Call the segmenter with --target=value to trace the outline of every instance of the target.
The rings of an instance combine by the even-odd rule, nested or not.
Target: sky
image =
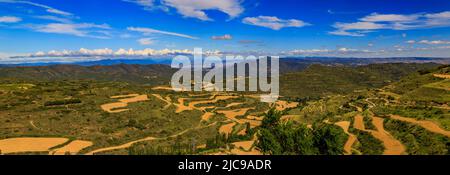
[[[94,0],[0,0],[0,63],[16,63],[21,62],[83,60],[96,59],[107,57],[140,57],[157,58],[180,54],[190,54],[194,48],[201,48],[208,54],[225,54],[299,56],[368,57],[450,57],[450,1],[444,0],[291,0]]]

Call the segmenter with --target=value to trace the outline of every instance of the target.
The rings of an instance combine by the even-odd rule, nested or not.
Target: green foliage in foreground
[[[258,137],[257,147],[265,154],[282,155],[341,155],[343,152],[343,147],[348,137],[339,126],[325,124],[317,124],[312,130],[305,125],[295,125],[290,122],[284,123],[280,121],[281,113],[271,109],[266,115],[262,123]]]

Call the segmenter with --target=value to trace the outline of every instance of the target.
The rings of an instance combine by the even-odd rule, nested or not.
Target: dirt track
[[[160,100],[164,101],[165,103],[166,101],[166,105],[162,108],[164,109],[168,109],[166,108],[170,107],[170,105],[172,105],[171,99],[169,97],[163,98],[161,95],[157,94],[151,94]]]
[[[217,124],[217,122],[215,122],[205,126],[201,126],[201,124],[200,123],[197,127],[191,128],[189,128],[173,135],[166,137],[159,138],[153,137],[148,137],[141,139],[140,139],[125,143],[121,145],[103,148],[97,149],[89,152],[84,155],[95,155],[93,154],[102,152],[128,148],[134,144],[137,143],[145,141],[158,140],[166,139],[169,138],[173,138],[184,134],[188,132],[189,131],[196,129],[200,129],[212,126]]]

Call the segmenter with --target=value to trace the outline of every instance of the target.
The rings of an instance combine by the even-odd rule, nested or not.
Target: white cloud
[[[366,50],[352,49],[354,48],[339,47],[341,48],[333,49],[334,50],[328,49],[302,49],[292,50],[288,52],[287,51],[287,55],[300,56],[342,56],[360,54],[364,54],[373,53],[373,51]]]
[[[311,25],[300,20],[294,19],[279,19],[278,17],[270,16],[259,16],[257,17],[247,17],[242,20],[242,22],[246,24],[258,26],[265,27],[275,30],[279,30],[283,28],[290,27],[302,27]]]
[[[382,14],[374,13],[372,14],[367,16],[359,20],[362,20],[360,21],[375,22],[411,22],[416,20],[421,16],[416,14],[411,15],[407,15],[389,14]]]
[[[163,3],[178,10],[176,11],[186,17],[190,17],[195,18],[206,21],[211,20],[204,11],[206,10],[217,10],[227,14],[230,18],[234,18],[241,14],[245,10],[241,6],[239,0],[213,0],[215,1],[209,0],[163,0]]]
[[[231,40],[232,38],[232,36],[228,34],[226,34],[222,36],[212,36],[211,39],[214,40]]]
[[[360,19],[356,22],[348,23],[342,23],[336,22],[333,26],[336,30],[328,33],[333,35],[354,36],[364,36],[368,32],[376,31],[381,29],[388,30],[403,30],[422,29],[442,27],[450,27],[450,11],[447,11],[438,13],[433,13],[425,14],[427,13],[413,14],[383,14],[373,13]],[[405,37],[407,35],[402,35]]]
[[[12,16],[0,16],[0,23],[16,23],[22,21],[22,19],[18,17]]]
[[[335,23],[333,27],[338,28],[344,31],[351,30],[370,30],[381,29],[385,27],[383,24],[379,24],[371,22],[357,22],[353,23]]]
[[[33,54],[29,54],[28,57],[95,57],[100,56],[108,57],[113,56],[111,57],[118,56],[136,56],[140,57],[144,56],[161,56],[168,55],[189,54],[193,54],[192,50],[185,49],[181,50],[175,49],[164,49],[158,50],[147,48],[148,49],[138,50],[131,49],[126,50],[121,48],[115,51],[111,49],[106,48],[102,49],[88,49],[83,48],[73,51],[69,50],[65,50],[59,51],[54,50],[46,52],[40,51]],[[205,51],[205,53],[209,55],[216,54],[220,54],[220,51]]]
[[[438,40],[432,40],[434,41],[426,40],[422,40],[417,43],[424,44],[437,45],[446,44],[450,44],[450,41]]]
[[[155,41],[151,38],[143,38],[136,40],[140,43],[138,44],[145,45],[150,45],[155,43]]]
[[[181,50],[175,49],[165,49],[157,50],[148,48],[140,50],[128,49],[121,49],[113,50],[108,48],[98,49],[88,49],[82,48],[78,50],[52,50],[47,52],[41,51],[31,54],[10,54],[0,53],[0,64],[11,64],[34,63],[54,62],[59,63],[69,63],[87,61],[94,61],[106,59],[125,59],[123,58],[132,59],[166,59],[172,56],[179,55],[192,55],[194,51],[186,49]],[[222,53],[217,50],[207,50],[203,52],[206,55],[221,55]]]
[[[31,5],[37,7],[44,8],[47,12],[60,15],[67,16],[72,16],[72,14],[68,12],[63,11],[46,5],[41,4],[28,1],[14,0],[0,0],[0,3],[15,3]]]
[[[34,18],[53,21],[64,23],[72,23],[72,20],[66,18],[62,18],[57,16],[47,15],[44,15],[40,16],[34,16]]]
[[[335,30],[337,31],[332,31],[327,33],[334,35],[347,36],[355,36],[359,37],[364,36],[364,34],[357,32],[351,32],[340,30]]]
[[[415,43],[419,44],[434,45],[441,45],[450,44],[450,41],[442,40],[423,40],[417,41],[413,40],[409,40],[405,42],[408,44],[417,44]]]
[[[197,39],[199,38],[195,37],[189,35],[183,34],[172,32],[165,31],[153,29],[151,28],[133,27],[128,27],[127,30],[132,31],[139,32],[145,35],[158,34],[168,35],[180,37],[192,39]]]
[[[145,7],[150,7],[154,6],[154,0],[124,0],[122,1],[134,3]]]
[[[177,12],[185,17],[195,18],[206,21],[211,21],[212,19],[204,12],[207,10],[215,10],[220,11],[226,14],[231,18],[234,18],[240,15],[245,9],[241,6],[241,0],[162,0],[158,1],[154,0],[123,0],[123,1],[137,4],[141,6],[146,10],[160,9],[167,12],[169,7],[177,10]]]
[[[96,24],[86,23],[71,24],[59,23],[49,23],[51,24],[39,25],[34,25],[30,26],[30,28],[38,32],[48,33],[65,34],[77,36],[82,37],[89,37],[93,38],[106,39],[110,37],[105,33],[106,32],[101,30],[110,29],[109,25],[105,24],[100,25]],[[103,35],[93,35],[93,33],[101,34]],[[100,30],[95,30],[97,29],[102,29]]]

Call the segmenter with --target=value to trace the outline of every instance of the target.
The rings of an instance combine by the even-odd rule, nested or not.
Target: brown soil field
[[[187,110],[193,110],[193,109],[185,105],[184,104],[184,100],[187,98],[178,98],[178,104],[173,104],[177,106],[177,110],[174,112],[179,113],[180,113]]]
[[[378,117],[372,117],[372,122],[374,126],[375,126],[377,130],[376,131],[372,130],[366,130],[364,126],[363,116],[359,115],[358,113],[355,117],[354,124],[354,128],[364,131],[369,132],[377,139],[383,142],[385,149],[383,153],[383,155],[401,155],[405,150],[405,148],[400,141],[396,140],[393,136],[386,131],[384,129],[383,123],[383,119]]]
[[[230,110],[218,110],[217,113],[221,113],[223,114],[228,118],[241,124],[245,123],[239,119],[236,119],[236,117],[245,115],[246,114],[248,110],[252,109],[254,108],[240,108],[242,109]]]
[[[432,75],[439,78],[450,79],[450,75],[448,74],[434,74]]]
[[[248,115],[246,118],[250,120],[255,120],[262,121],[264,117],[262,116],[258,117],[253,115]]]
[[[233,126],[237,123],[233,122],[231,123],[230,123],[223,125],[219,128],[219,133],[231,134],[233,129]]]
[[[250,149],[254,143],[254,141],[252,140],[248,141],[243,141],[231,143],[237,148],[241,148],[247,151],[247,150],[251,150]]]
[[[293,108],[297,107],[299,103],[297,102],[290,102],[279,100],[276,103],[275,101],[275,106],[276,110],[281,111],[291,108]]]
[[[196,107],[196,105],[201,104],[210,104],[215,103],[221,100],[226,100],[235,98],[239,98],[239,96],[215,96],[215,98],[211,100],[207,100],[197,101],[190,102],[188,106],[195,109],[196,108],[200,110],[204,110],[205,108],[209,108],[207,107]]]
[[[239,119],[240,122],[245,123],[250,123],[250,128],[254,128],[261,125],[262,123],[261,121],[257,120],[243,119]]]
[[[137,102],[144,101],[148,100],[148,96],[146,95],[140,95],[133,97],[129,98],[121,99],[118,101],[125,103],[132,103]]]
[[[377,131],[370,131],[374,137],[382,141],[385,147],[385,149],[383,153],[383,155],[400,155],[405,152],[405,148],[400,141],[396,140],[393,136],[386,131],[384,130],[383,121],[385,119],[377,117],[373,117],[372,120],[373,125],[377,128]]]
[[[53,138],[27,137],[24,137],[20,138],[12,138],[0,140],[0,150],[2,154],[14,153],[27,152],[40,152],[49,151],[49,149],[56,146],[67,142],[70,139],[64,138]]]
[[[236,134],[241,135],[245,135],[246,133],[246,129],[244,129],[246,128],[242,129]]]
[[[252,146],[255,142],[257,139],[256,135],[255,135],[252,140],[248,141],[244,141],[232,143],[236,147],[230,151],[231,154],[240,155],[262,155],[262,153],[254,147],[252,149]],[[243,148],[244,150],[240,149]]]
[[[115,102],[101,105],[101,109],[107,112],[112,113],[116,113],[123,112],[128,110],[130,109],[116,109],[119,108],[124,108],[128,106],[128,103],[131,103],[143,101],[147,101],[148,99],[147,95],[130,94],[128,95],[112,96],[111,98],[115,99],[118,98],[122,98],[124,99],[119,99],[119,102]],[[128,98],[123,98],[123,97],[127,97]]]
[[[365,131],[364,121],[363,120],[363,116],[362,116],[359,114],[357,114],[354,118],[354,120],[353,127],[359,130]]]
[[[349,136],[347,141],[346,142],[344,146],[344,150],[346,155],[351,155],[352,153],[352,146],[355,142],[357,139],[358,138],[354,135],[348,132],[348,130],[350,126],[350,122],[348,121],[341,121],[334,124],[342,128],[347,135]]]
[[[101,110],[103,110],[110,113],[117,113],[127,111],[130,109],[116,109],[119,108],[124,108],[128,106],[126,103],[118,102],[114,102],[116,103],[110,103],[99,106],[103,109]],[[115,109],[117,110],[114,110]]]
[[[391,115],[390,117],[393,119],[402,121],[412,123],[418,125],[431,132],[432,132],[444,135],[448,137],[450,137],[450,131],[445,130],[443,129],[437,124],[431,121],[427,121],[423,120],[421,121],[411,118],[404,117],[396,115]]]
[[[69,154],[74,155],[76,154],[81,150],[88,147],[93,145],[93,143],[89,141],[78,140],[74,140],[76,141],[73,141],[63,147],[57,149],[50,152],[52,153],[49,154],[54,155],[63,155],[67,153],[71,153]]]
[[[208,121],[214,114],[215,113],[207,112],[203,114],[201,118],[202,118],[203,121]]]

